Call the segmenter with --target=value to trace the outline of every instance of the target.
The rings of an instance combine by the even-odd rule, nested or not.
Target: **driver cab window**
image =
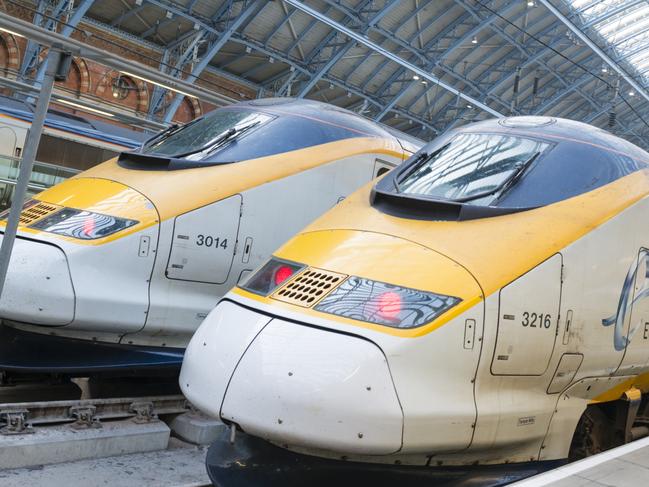
[[[402,175],[398,175],[397,182],[401,193],[406,194],[421,195],[437,199],[460,202],[470,201],[474,204],[490,205],[507,189],[509,181],[521,175],[536,157],[550,145],[534,139],[503,135],[466,133],[458,135],[442,148],[431,154],[421,153],[420,158]]]

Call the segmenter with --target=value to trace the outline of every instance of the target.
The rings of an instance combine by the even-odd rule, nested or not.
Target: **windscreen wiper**
[[[397,192],[401,192],[400,183],[412,174],[422,165],[429,159],[429,154],[426,152],[421,152],[415,159],[411,164],[409,168],[407,173],[402,175],[400,174],[396,174],[393,180],[393,183]]]
[[[494,202],[499,200],[523,175],[540,153],[541,152],[537,152],[524,163],[519,165],[515,170],[512,175],[499,185],[493,189],[465,197],[461,198],[451,199],[449,201],[461,203],[477,200],[490,195],[497,194]]]
[[[238,129],[234,127],[229,129],[221,135],[201,148],[173,156],[176,158],[181,158],[203,152],[212,152],[227,142],[234,140],[255,126],[261,123],[261,121],[257,121]]]
[[[503,183],[499,192],[494,201],[497,202],[503,196],[521,179],[528,169],[540,154],[540,152],[536,152],[529,160],[515,171],[514,174]]]
[[[154,142],[170,133],[175,133],[180,126],[180,124],[174,123],[165,129],[155,134],[144,142],[143,141],[142,148],[146,147],[150,145]]]
[[[165,140],[171,136],[181,131],[197,122],[201,118],[197,118],[185,124],[180,124],[174,123],[166,129],[162,131],[150,138],[145,141],[142,145],[142,149],[148,148],[155,142],[159,143]]]

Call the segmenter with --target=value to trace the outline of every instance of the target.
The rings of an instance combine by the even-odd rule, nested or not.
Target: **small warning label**
[[[524,417],[518,418],[518,426],[522,426],[533,425],[535,422],[535,416],[527,416],[529,417]]]

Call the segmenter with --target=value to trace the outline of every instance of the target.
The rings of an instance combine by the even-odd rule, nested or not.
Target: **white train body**
[[[372,180],[381,169],[393,167],[410,154],[393,135],[355,115],[314,102],[282,100],[234,105],[220,113],[260,113],[272,120],[226,144],[217,155],[235,148],[262,155],[256,158],[204,164],[192,157],[166,158],[137,152],[106,162],[35,196],[25,207],[0,308],[0,317],[12,326],[33,332],[100,341],[152,346],[184,347],[195,329],[219,299],[289,237],[360,186]],[[322,138],[322,143],[295,140],[300,134],[285,134],[290,143],[271,138],[262,131],[285,120],[327,130],[333,125],[340,133],[331,137],[304,132],[312,139]],[[190,162],[194,166],[162,169],[155,166],[160,160],[173,165]]]
[[[427,159],[451,150],[461,137],[502,137],[542,144],[526,173],[492,204],[467,204],[468,200],[421,197],[404,189],[415,170],[424,178],[436,168],[421,169],[419,154],[372,186],[362,189],[281,247],[267,266],[293,266],[293,273],[266,292],[256,288],[267,267],[227,295],[204,321],[187,348],[180,379],[182,390],[194,406],[248,433],[295,452],[354,461],[428,466],[512,463],[567,458],[582,414],[594,407],[633,412],[649,389],[649,228],[643,224],[649,214],[649,154],[608,134],[571,121],[514,120],[476,124],[444,136],[422,149]],[[622,423],[621,433],[630,433],[636,413]],[[467,158],[477,146],[469,144],[458,153]],[[551,177],[554,166],[566,179]],[[441,310],[431,318],[424,318],[434,308]]]

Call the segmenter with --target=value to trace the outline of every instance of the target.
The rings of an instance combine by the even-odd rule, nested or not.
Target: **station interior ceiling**
[[[171,75],[225,94],[234,100],[273,96],[306,97],[344,107],[422,139],[431,139],[437,134],[463,124],[496,116],[544,115],[574,119],[601,127],[646,148],[649,131],[649,1],[640,0],[179,0],[1,0],[0,9],[57,32],[94,42],[101,38],[108,49],[127,46],[127,57]],[[136,107],[137,117],[164,123],[172,120],[182,100],[159,86],[150,86],[146,107]],[[17,69],[6,75],[31,84],[39,79],[39,46],[28,41]]]

